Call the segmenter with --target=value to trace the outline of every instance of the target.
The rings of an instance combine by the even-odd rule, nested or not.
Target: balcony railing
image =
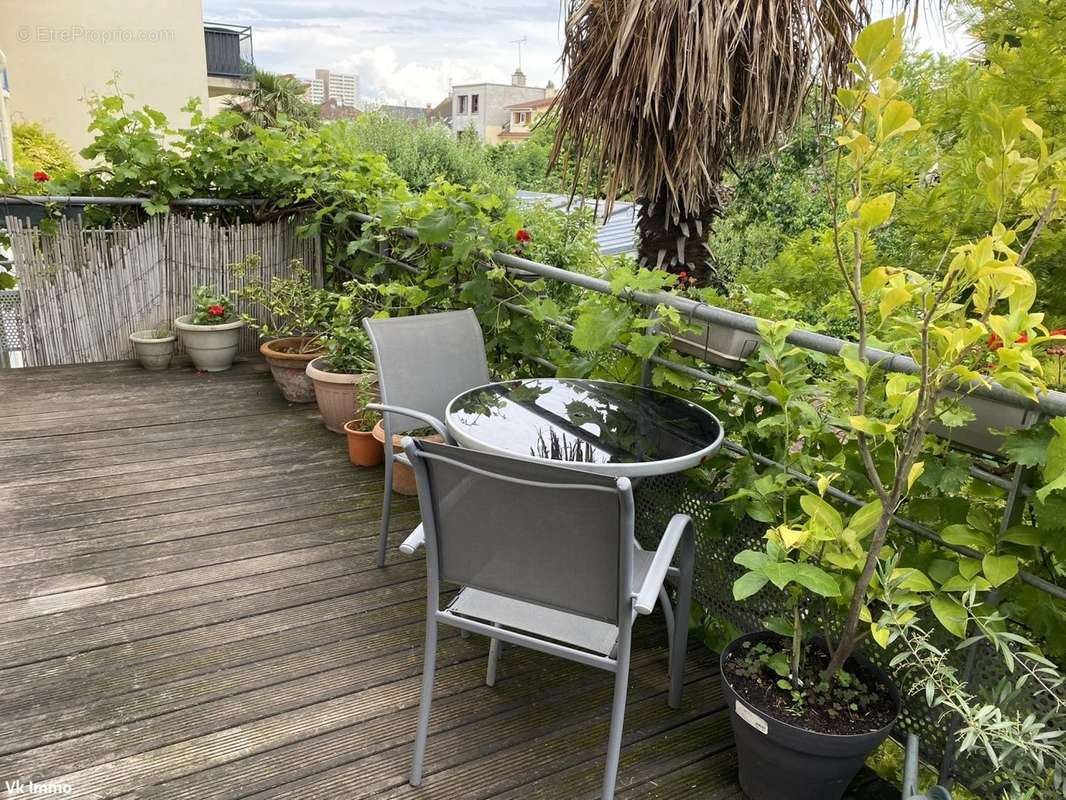
[[[239,26],[217,23],[204,22],[204,29],[207,71],[208,76],[239,79],[250,77],[254,71],[254,56],[252,44],[252,28],[248,26]]]

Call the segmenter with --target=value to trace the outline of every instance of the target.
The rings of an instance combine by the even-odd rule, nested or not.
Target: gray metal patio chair
[[[391,446],[392,436],[428,425],[442,435],[447,442],[452,441],[443,421],[446,404],[460,393],[490,382],[483,334],[474,312],[468,310],[384,319],[364,319],[363,324],[373,347],[381,402],[369,406],[381,412],[386,445],[383,512],[377,565],[384,567],[392,502],[392,473],[394,454]]]
[[[655,553],[642,550],[634,539],[634,499],[629,480],[406,438],[405,452],[416,473],[427,563],[427,621],[421,701],[410,784],[421,785],[433,689],[438,622],[492,638],[486,683],[493,685],[500,642],[518,645],[616,673],[603,788],[603,800],[613,799],[621,745],[630,663],[632,628],[638,614],[650,614],[661,596],[668,575],[678,580],[678,600],[670,647],[669,706],[680,707],[695,551],[692,518],[679,513],[672,518]],[[462,587],[447,608],[440,608],[440,583]],[[671,566],[676,553],[680,567]]]

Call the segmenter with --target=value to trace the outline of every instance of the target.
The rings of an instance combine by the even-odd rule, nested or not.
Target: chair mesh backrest
[[[414,447],[424,523],[432,516],[435,546],[427,541],[427,559],[435,552],[439,580],[488,591],[617,624],[623,545],[633,548],[632,519],[628,531],[623,531],[622,492],[614,478],[418,440]],[[508,478],[535,482],[539,485],[519,484]],[[427,523],[427,539],[433,535]]]
[[[443,420],[447,403],[460,393],[490,381],[482,331],[473,311],[466,310],[384,319],[365,319],[364,325],[373,345],[382,402],[414,409]],[[419,427],[424,423],[391,414],[391,431],[397,433]]]

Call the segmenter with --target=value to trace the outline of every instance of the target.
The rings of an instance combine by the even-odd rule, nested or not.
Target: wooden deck
[[[314,409],[288,406],[258,363],[210,376],[179,368],[155,375],[125,363],[0,372],[0,797],[16,797],[15,781],[68,784],[67,798],[388,798],[565,800],[598,796],[612,676],[532,652],[506,649],[495,689],[483,686],[487,642],[443,628],[425,784],[418,791],[406,785],[420,676],[424,605],[423,564],[392,550],[385,570],[373,565],[383,479],[381,469],[357,470],[348,463],[342,439],[322,428]],[[693,642],[687,667],[684,709],[667,708],[665,636],[658,615],[638,623],[618,799],[741,798],[714,656]],[[405,498],[394,511],[395,543],[417,523],[417,504]],[[893,795],[866,788],[863,799]]]

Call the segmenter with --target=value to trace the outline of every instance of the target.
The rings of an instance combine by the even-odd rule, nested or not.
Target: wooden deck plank
[[[314,409],[284,403],[261,362],[251,361],[222,374],[199,375],[186,368],[151,375],[126,362],[0,373],[0,515],[0,780],[53,780],[70,784],[68,797],[185,800],[294,797],[593,800],[602,777],[611,675],[534,652],[505,648],[496,688],[484,686],[486,641],[442,629],[425,785],[417,791],[406,785],[420,679],[425,612],[424,564],[392,550],[385,570],[375,566],[383,470],[357,470],[348,465],[342,438],[324,430]],[[693,642],[688,657],[684,708],[667,709],[666,655],[661,617],[638,623],[618,797],[625,800],[737,799],[735,756],[713,656]],[[391,526],[393,547],[418,521],[416,501],[397,497]]]

